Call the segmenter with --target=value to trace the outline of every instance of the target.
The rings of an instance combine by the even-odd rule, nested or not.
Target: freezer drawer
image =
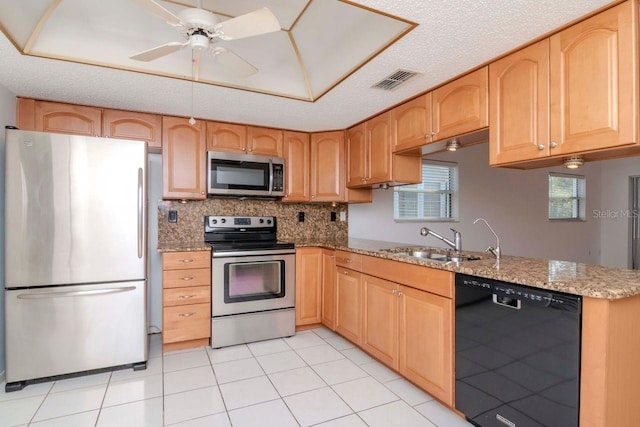
[[[6,379],[8,383],[143,362],[148,359],[148,350],[146,316],[146,280],[105,284],[70,286],[57,286],[37,289],[5,291],[6,323]]]

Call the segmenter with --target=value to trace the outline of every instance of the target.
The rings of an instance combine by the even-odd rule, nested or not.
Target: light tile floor
[[[260,342],[214,350],[206,347],[162,354],[160,335],[151,335],[149,367],[144,371],[123,370],[28,386],[19,392],[5,393],[3,383],[0,392],[0,426],[76,427],[141,426],[225,426],[244,427],[329,426],[336,427],[381,426],[467,427],[471,426],[432,398],[328,329],[321,328],[297,333],[294,337]]]

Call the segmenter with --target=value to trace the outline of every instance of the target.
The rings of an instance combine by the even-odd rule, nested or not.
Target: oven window
[[[230,303],[277,298],[285,297],[284,274],[285,262],[281,260],[273,261],[241,262],[228,263],[224,265],[224,303]]]

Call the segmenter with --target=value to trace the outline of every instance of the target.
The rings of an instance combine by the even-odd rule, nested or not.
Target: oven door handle
[[[291,249],[283,249],[279,250],[257,250],[237,251],[229,252],[231,251],[220,252],[212,251],[212,258],[223,258],[243,256],[251,256],[274,255],[295,255],[295,251]]]

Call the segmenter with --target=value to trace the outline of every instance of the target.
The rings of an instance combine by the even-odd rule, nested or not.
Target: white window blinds
[[[584,176],[576,175],[561,174],[549,173],[549,219],[585,219],[585,197],[586,181]]]
[[[456,220],[458,216],[458,168],[457,163],[423,160],[422,167],[422,184],[417,184],[394,187],[394,219],[398,221],[421,221]]]

